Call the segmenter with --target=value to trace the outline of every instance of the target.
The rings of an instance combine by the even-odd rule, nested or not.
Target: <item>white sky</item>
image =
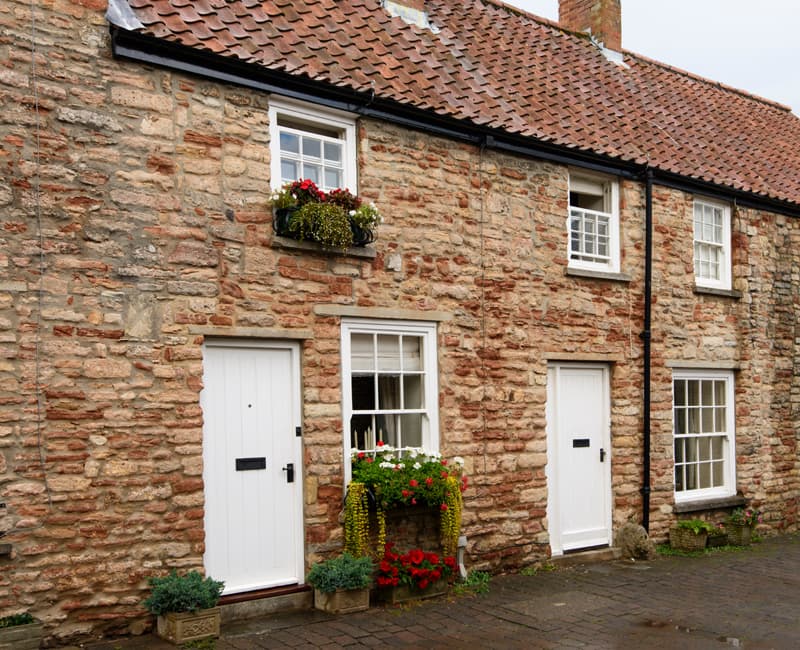
[[[623,48],[708,78],[790,106],[796,115],[800,114],[800,0],[622,0],[622,42]],[[553,20],[558,20],[558,0],[503,0],[533,14]]]

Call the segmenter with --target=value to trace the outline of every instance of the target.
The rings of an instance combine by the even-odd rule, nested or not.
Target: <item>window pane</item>
[[[681,439],[677,439],[679,440],[675,440],[674,447],[675,445],[675,459],[676,463],[682,463],[684,459],[684,450],[685,440]]]
[[[699,382],[695,380],[687,381],[687,404],[692,405],[697,405],[700,403],[699,396]]]
[[[351,334],[351,367],[352,371],[367,370],[374,370],[374,337],[370,334]]]
[[[321,158],[321,148],[322,144],[320,140],[315,139],[308,137],[304,137],[302,141],[303,147],[303,153],[304,157],[311,157],[319,159]]]
[[[375,380],[374,375],[354,375],[351,382],[352,390],[352,406],[353,410],[374,410],[375,406]]]
[[[702,405],[707,406],[713,405],[713,382],[705,380],[701,382],[701,391]]]
[[[674,398],[676,406],[682,406],[686,405],[686,380],[676,380],[674,383]]]
[[[701,489],[712,487],[711,478],[711,463],[700,463],[698,466],[698,477],[699,483],[698,487]]]
[[[328,190],[339,188],[342,186],[341,177],[341,172],[334,169],[326,168],[324,172],[324,182],[323,189]]]
[[[713,437],[712,440],[712,458],[716,460],[722,459],[723,457],[724,437]]]
[[[306,163],[303,166],[303,177],[309,179],[319,186],[320,180],[320,166]]]
[[[374,447],[373,435],[374,431],[371,415],[356,415],[351,418],[350,426],[351,438],[351,444],[354,448],[361,449],[370,449]]]
[[[698,408],[689,408],[687,411],[687,416],[688,420],[687,425],[687,433],[692,434],[696,434],[700,432],[700,417]]]
[[[712,464],[713,472],[713,486],[715,487],[724,486],[724,464],[721,460]]]
[[[380,375],[378,378],[379,400],[379,410],[397,409],[401,408],[400,399],[400,377],[397,375]]]
[[[418,409],[423,408],[422,376],[418,375],[406,375],[403,377],[404,399],[403,409]]]
[[[696,438],[692,439],[685,439],[685,444],[686,462],[694,462],[698,460],[697,445],[697,439]]]
[[[690,490],[697,489],[698,485],[697,478],[697,465],[692,464],[685,466],[685,489]]]
[[[685,490],[683,477],[684,471],[684,467],[681,465],[675,467],[675,489],[679,492]]]
[[[418,371],[423,369],[421,360],[422,342],[421,337],[416,337],[404,336],[402,340],[402,366],[404,371]]]
[[[715,404],[719,406],[723,406],[726,404],[726,400],[725,381],[715,381],[714,389],[715,391]]]
[[[676,409],[674,416],[675,420],[675,433],[679,435],[687,433],[686,414],[686,410],[681,408],[682,409]]]
[[[399,337],[392,335],[378,335],[377,339],[378,351],[378,370],[400,370],[400,362]]]
[[[326,163],[341,163],[342,159],[342,145],[337,143],[325,142],[324,147],[324,157]]]
[[[701,408],[702,418],[702,433],[714,433],[714,409],[710,408]]]
[[[422,414],[405,414],[400,417],[400,423],[402,435],[402,447],[422,447]]]
[[[698,440],[698,456],[699,460],[704,461],[710,460],[711,446],[710,439],[706,438],[702,438]]]
[[[300,138],[298,135],[281,131],[280,134],[280,151],[291,154],[299,154],[300,150]]]
[[[289,160],[281,159],[281,178],[282,182],[290,182],[299,179],[299,170],[298,163]]]
[[[726,426],[725,407],[719,407],[714,409],[715,415],[715,421],[714,432],[718,433],[722,432],[726,432]]]

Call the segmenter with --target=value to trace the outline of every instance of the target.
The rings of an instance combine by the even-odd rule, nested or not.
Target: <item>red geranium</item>
[[[393,552],[393,543],[389,542],[385,547],[384,557],[378,566],[378,573],[377,582],[379,586],[395,586],[402,583],[416,587],[423,590],[433,583],[451,575],[456,566],[455,557],[449,556],[442,558],[436,553],[425,552],[420,549],[413,549],[403,555]]]

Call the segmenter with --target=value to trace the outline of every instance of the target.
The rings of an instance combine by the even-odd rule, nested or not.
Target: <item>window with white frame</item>
[[[619,235],[619,196],[618,183],[613,179],[571,172],[569,180],[569,210],[568,223],[569,245],[569,267],[609,272],[619,272],[620,266]]]
[[[438,400],[436,346],[436,324],[430,323],[344,319],[342,325],[343,407],[346,458],[352,449],[373,450],[379,442],[398,448],[423,448],[427,451],[438,451]]]
[[[688,501],[707,498],[731,496],[735,494],[734,394],[733,375],[730,371],[686,371],[673,373],[673,402],[675,485],[676,501]]]
[[[731,251],[730,210],[727,205],[706,200],[694,200],[693,211],[694,233],[694,263],[695,281],[698,286],[727,290],[731,288]]]
[[[302,179],[310,179],[321,189],[327,191],[338,188],[347,188],[357,193],[356,162],[356,135],[354,119],[344,112],[322,109],[305,104],[271,98],[269,111],[271,146],[271,176],[273,189],[278,189],[286,183]]]

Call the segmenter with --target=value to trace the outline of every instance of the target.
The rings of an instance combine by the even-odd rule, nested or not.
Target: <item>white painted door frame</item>
[[[296,341],[276,340],[208,338],[204,345],[204,388],[199,399],[204,413],[203,444],[205,499],[205,569],[213,578],[226,581],[225,595],[304,582],[303,471],[302,465],[300,346]],[[289,463],[293,466],[294,482],[287,482]]]
[[[611,440],[610,435],[610,365],[595,363],[553,362],[548,367],[546,419],[547,441],[548,528],[552,555],[560,555],[567,551],[612,544]]]

